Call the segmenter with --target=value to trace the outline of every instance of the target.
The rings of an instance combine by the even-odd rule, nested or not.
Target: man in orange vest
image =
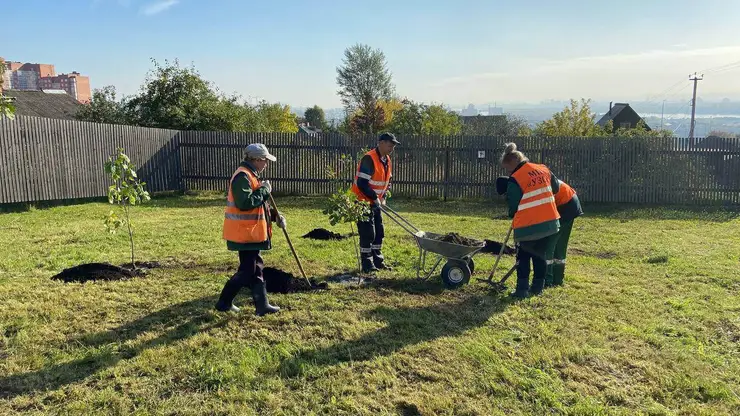
[[[232,176],[229,185],[223,227],[223,237],[226,241],[228,250],[239,252],[239,269],[226,283],[216,304],[216,310],[238,312],[239,308],[233,305],[233,300],[242,287],[250,287],[256,314],[260,316],[279,311],[280,307],[269,305],[265,283],[262,273],[265,265],[259,251],[271,249],[272,221],[276,222],[281,229],[286,227],[285,218],[267,204],[272,189],[269,181],[261,181],[259,176],[267,166],[268,161],[276,162],[276,157],[269,153],[265,144],[251,144],[247,147],[245,157]]]
[[[555,195],[555,201],[560,217],[560,229],[554,252],[553,264],[548,269],[546,280],[546,287],[563,285],[567,251],[568,244],[572,229],[574,220],[579,216],[583,215],[581,204],[575,190],[565,182],[559,179],[559,190]]]
[[[559,181],[545,165],[532,163],[519,151],[514,143],[507,143],[501,162],[502,166],[509,174],[506,193],[509,207],[509,216],[513,218],[512,227],[515,241],[518,245],[517,258],[518,264],[516,289],[511,295],[517,298],[522,298],[532,295],[538,295],[543,291],[549,266],[553,263],[554,251],[560,226],[560,215],[557,209],[554,196],[559,190]],[[531,259],[535,275],[529,285],[529,263]]]
[[[390,155],[394,150],[396,145],[401,144],[392,133],[384,133],[379,136],[377,147],[371,150],[363,157],[358,165],[352,188],[353,192],[359,200],[369,202],[373,208],[367,220],[357,222],[360,244],[360,249],[362,264],[362,272],[367,273],[372,273],[382,269],[391,269],[385,262],[382,252],[382,246],[384,235],[384,229],[380,206],[384,204],[392,175],[392,165]]]

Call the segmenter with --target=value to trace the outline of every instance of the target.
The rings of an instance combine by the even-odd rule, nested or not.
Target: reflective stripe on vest
[[[358,180],[360,178],[368,180],[370,188],[374,191],[377,196],[381,198],[385,195],[389,186],[391,175],[392,177],[392,168],[390,156],[386,156],[388,166],[386,170],[377,151],[374,149],[365,154],[370,156],[373,161],[374,167],[374,171],[373,175],[370,175],[360,172],[361,160],[358,164],[352,187],[352,190],[359,200],[366,201],[372,201],[359,189]]]
[[[555,202],[550,181],[552,175],[546,166],[528,162],[523,165],[515,172],[511,175],[515,180],[522,190],[523,195],[519,203],[518,209],[514,216],[513,224],[512,225],[514,229],[519,229],[561,218],[560,217]]]
[[[556,206],[561,206],[569,202],[577,192],[574,189],[563,181],[559,181],[559,190],[557,194],[555,194],[555,200]]]
[[[265,213],[264,205],[250,210],[241,210],[236,207],[232,190],[232,185],[236,176],[241,173],[245,173],[250,183],[252,191],[259,189],[260,183],[256,176],[250,169],[240,166],[234,173],[230,179],[226,207],[224,216],[223,237],[225,240],[237,243],[261,243],[266,241],[270,238],[271,232]]]

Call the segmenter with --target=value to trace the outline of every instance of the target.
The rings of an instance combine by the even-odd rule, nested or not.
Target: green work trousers
[[[560,223],[561,226],[555,247],[553,259],[547,268],[546,286],[563,285],[568,244],[572,229],[574,220],[562,221]]]

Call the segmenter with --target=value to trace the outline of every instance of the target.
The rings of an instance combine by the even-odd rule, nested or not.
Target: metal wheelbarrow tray
[[[474,270],[475,266],[472,257],[485,247],[485,242],[481,241],[474,246],[467,246],[439,240],[445,235],[421,231],[388,206],[380,206],[385,214],[414,237],[419,248],[419,258],[417,264],[417,278],[428,279],[437,269],[443,259],[447,260],[441,271],[441,279],[448,288],[456,288],[468,282]],[[426,271],[426,257],[429,252],[437,255],[437,260],[430,270]]]

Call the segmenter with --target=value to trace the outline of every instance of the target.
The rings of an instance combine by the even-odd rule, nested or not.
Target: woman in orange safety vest
[[[501,159],[501,165],[509,175],[506,191],[509,208],[509,216],[514,219],[512,224],[514,240],[518,245],[517,258],[518,262],[516,290],[510,295],[519,298],[540,294],[544,287],[548,266],[552,264],[557,237],[560,227],[559,216],[554,195],[559,191],[559,182],[546,165],[531,163],[514,143],[507,143]],[[531,259],[534,275],[530,286],[529,277]]]

